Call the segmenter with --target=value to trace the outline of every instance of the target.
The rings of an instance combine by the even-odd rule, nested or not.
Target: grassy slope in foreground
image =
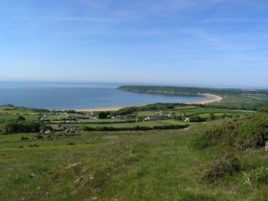
[[[250,118],[233,120],[232,129],[227,129],[221,120],[209,122],[205,124],[193,124],[190,130],[181,130],[127,131],[119,132],[89,132],[81,131],[74,135],[55,133],[51,139],[37,139],[35,133],[22,133],[6,135],[0,135],[0,200],[47,200],[51,201],[64,200],[72,201],[89,200],[100,200],[141,201],[145,200],[164,201],[266,201],[268,189],[266,182],[266,170],[268,159],[263,147],[263,143],[258,143],[256,148],[245,150],[228,143],[229,133],[236,145],[242,139],[252,142],[262,139],[258,136],[267,133],[267,127],[268,112],[252,114]],[[18,114],[26,117],[26,121],[36,115],[35,111],[18,109],[1,111],[4,113],[12,114],[16,118]],[[192,109],[186,106],[177,110],[185,109],[188,114]],[[216,130],[221,131],[222,135],[214,135]],[[241,127],[242,121],[247,123]],[[209,133],[210,127],[215,128]],[[214,143],[216,138],[219,143]],[[217,158],[221,159],[219,164]],[[232,156],[226,155],[226,152]]]

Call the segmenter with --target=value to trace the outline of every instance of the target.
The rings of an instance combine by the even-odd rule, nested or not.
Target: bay
[[[159,103],[173,103],[182,102],[184,103],[203,100],[207,98],[200,96],[184,96],[166,95],[154,94],[136,93],[121,91],[116,88],[120,86],[120,84],[113,83],[82,83],[48,82],[24,82],[0,81],[0,105],[11,104],[16,106],[20,106],[34,108],[57,109],[101,108],[121,106],[126,106]]]

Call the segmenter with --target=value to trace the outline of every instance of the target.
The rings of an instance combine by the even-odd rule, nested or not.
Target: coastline
[[[94,108],[88,108],[74,109],[75,111],[80,112],[98,112],[117,111],[123,108],[128,107],[141,107],[145,105],[130,105],[128,106],[118,106],[112,107]],[[223,97],[212,94],[200,94],[202,93],[198,94],[204,96],[208,98],[207,100],[196,101],[185,103],[186,104],[190,104],[188,105],[195,104],[199,104],[203,105],[212,103],[216,102],[219,102],[223,99],[221,98]]]
[[[87,108],[75,109],[75,111],[80,112],[95,112],[110,111],[117,111],[125,107],[132,107],[130,106],[114,106],[116,107],[111,107],[95,108]]]
[[[208,98],[207,100],[197,101],[195,101],[187,103],[185,104],[199,104],[203,105],[212,103],[217,102],[223,101],[221,100],[224,99],[220,96],[212,94],[204,93],[205,94],[200,93],[199,95],[200,95],[204,96]]]

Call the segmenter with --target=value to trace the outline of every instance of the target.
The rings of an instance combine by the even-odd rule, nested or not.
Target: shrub
[[[29,123],[14,121],[6,121],[4,125],[4,133],[7,134],[15,133],[19,133],[38,132],[40,131],[41,124],[40,123],[32,122],[34,123]]]
[[[268,139],[268,114],[263,112],[259,112],[252,115],[245,117],[241,117],[232,121],[226,121],[220,125],[208,130],[203,137],[205,139],[198,139],[204,142],[206,146],[212,146],[220,142],[223,142],[230,145],[240,149],[257,148],[265,146],[265,140]]]
[[[101,119],[107,119],[108,117],[111,113],[109,112],[99,112],[98,116],[100,120]]]
[[[226,175],[231,175],[236,172],[240,171],[240,165],[237,159],[233,155],[229,154],[225,154],[224,156],[217,159],[212,162],[210,166],[205,172],[204,177],[210,181],[214,181]]]
[[[26,120],[25,117],[21,116],[20,116],[16,119],[19,121],[25,121]]]
[[[253,115],[238,121],[237,123],[237,127],[236,128],[232,134],[232,139],[231,143],[236,147],[242,149],[254,148],[263,147],[265,144],[265,140],[268,136],[268,116],[266,113],[260,112]]]
[[[39,147],[39,145],[37,144],[29,144],[28,147],[33,147],[31,148],[35,147]]]
[[[233,131],[235,127],[232,122],[224,122],[222,124],[212,128],[208,128],[208,130],[203,134],[199,136],[195,139],[193,143],[194,147],[202,149],[207,147],[216,145],[218,143],[224,138],[228,137]]]
[[[206,136],[205,134],[206,139],[210,145],[214,145],[219,142],[222,138],[226,137],[232,133],[235,128],[235,127],[232,122],[224,122],[224,123],[217,127],[207,131]]]
[[[139,108],[137,107],[125,107],[127,108],[123,108],[117,111],[113,112],[114,115],[126,115],[133,114],[139,110]]]
[[[189,127],[189,125],[162,125],[160,126],[153,126],[153,129],[160,129],[164,130],[175,129],[183,129]]]
[[[256,169],[254,173],[256,180],[259,182],[268,184],[268,167],[261,167],[257,169]]]
[[[27,137],[22,136],[21,139],[23,141],[29,140],[29,138]]]
[[[193,116],[189,117],[189,121],[192,122],[204,122],[205,120],[206,119],[199,117],[201,116],[196,115],[198,116]]]
[[[141,131],[152,130],[153,128],[152,127],[140,126],[136,126],[132,128],[127,128],[130,130]]]

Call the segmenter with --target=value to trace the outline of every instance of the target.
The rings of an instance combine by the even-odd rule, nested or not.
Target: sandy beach
[[[121,109],[125,107],[130,107],[128,106],[116,106],[118,107],[113,107],[97,108],[89,108],[75,109],[75,111],[82,112],[92,112],[107,111],[116,111]]]
[[[119,106],[113,107],[95,108],[89,108],[75,109],[75,111],[82,112],[92,112],[109,111],[117,111],[123,108],[128,107],[141,107],[145,105],[133,105],[131,106]],[[207,100],[197,101],[185,103],[188,104],[207,104],[215,102],[220,102],[222,99],[222,97],[216,95],[210,94],[198,94],[207,97]]]
[[[212,94],[198,94],[206,97],[207,97],[207,100],[197,101],[186,103],[189,104],[207,104],[216,102],[220,102],[222,99],[222,97]]]
[[[141,107],[146,105],[144,104],[140,105],[133,105],[119,106],[111,107],[95,108],[89,108],[75,109],[75,111],[82,112],[93,112],[108,111],[117,111],[123,108],[128,107]]]

